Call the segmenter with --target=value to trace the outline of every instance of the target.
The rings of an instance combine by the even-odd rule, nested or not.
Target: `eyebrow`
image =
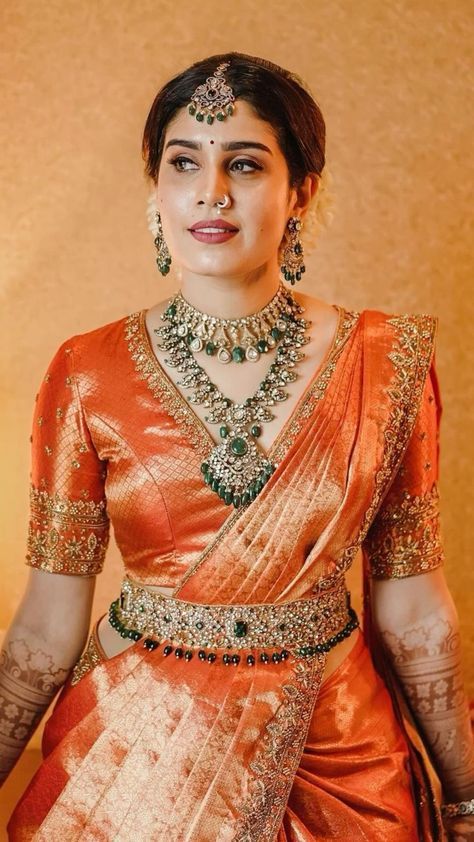
[[[221,147],[223,151],[228,151],[242,149],[255,148],[267,152],[271,155],[273,154],[269,147],[256,141],[231,141],[229,142],[221,143]],[[184,139],[172,139],[165,145],[165,151],[168,147],[178,145],[193,149],[202,150],[202,144],[200,143]]]

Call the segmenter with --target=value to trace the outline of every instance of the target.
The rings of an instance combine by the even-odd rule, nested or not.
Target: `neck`
[[[272,272],[254,273],[244,276],[231,276],[221,277],[200,275],[183,270],[180,286],[180,290],[185,300],[198,309],[212,316],[231,319],[240,318],[250,315],[264,308],[277,292],[280,282],[279,270],[275,267]]]

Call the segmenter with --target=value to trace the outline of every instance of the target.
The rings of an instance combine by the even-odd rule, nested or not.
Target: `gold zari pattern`
[[[402,502],[388,506],[380,513],[378,524],[371,533],[367,546],[371,557],[372,577],[377,578],[398,578],[423,573],[439,566],[444,559],[439,527],[439,494],[435,484],[431,491],[423,495],[413,497],[405,490]]]
[[[82,677],[101,662],[103,659],[97,646],[94,633],[92,633],[89,638],[86,649],[83,652],[73,669],[70,681],[71,686],[77,684]]]
[[[102,500],[98,502],[82,500],[76,501],[62,498],[56,493],[53,497],[45,490],[39,490],[30,485],[30,521],[29,525],[26,562],[31,566],[49,572],[77,575],[91,575],[101,572],[109,539],[109,521],[106,511],[106,501]]]

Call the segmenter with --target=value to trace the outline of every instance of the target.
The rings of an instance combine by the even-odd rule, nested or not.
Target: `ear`
[[[290,205],[290,215],[299,216],[303,218],[319,188],[320,180],[320,176],[316,173],[308,173],[300,186],[292,189],[292,202]]]

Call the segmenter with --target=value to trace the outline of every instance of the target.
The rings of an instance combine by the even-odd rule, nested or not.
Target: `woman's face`
[[[297,191],[289,188],[289,175],[286,160],[279,148],[270,124],[260,119],[246,101],[236,100],[234,113],[222,121],[215,120],[213,124],[200,123],[183,107],[167,127],[156,187],[158,207],[161,215],[164,237],[172,257],[182,268],[194,274],[220,277],[242,275],[263,270],[272,262],[278,268],[278,250],[289,218],[296,207]],[[222,219],[238,229],[236,234],[223,242],[201,242],[189,230],[197,221]],[[218,213],[216,204],[226,194],[230,197],[231,205]]]

